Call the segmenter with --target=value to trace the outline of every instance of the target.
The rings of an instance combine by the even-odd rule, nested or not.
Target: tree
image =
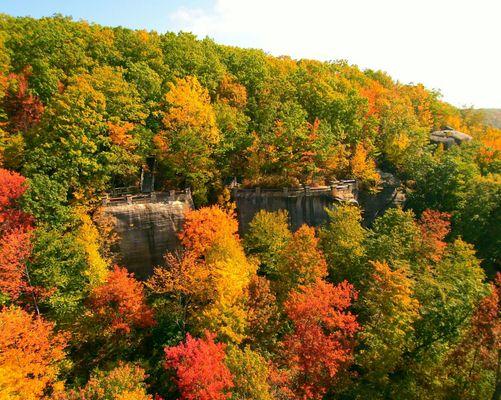
[[[285,312],[293,325],[293,331],[285,336],[283,344],[283,354],[287,368],[291,370],[292,376],[290,384],[293,391],[298,398],[309,399],[322,399],[326,392],[333,387],[340,374],[349,366],[353,359],[354,334],[359,330],[359,325],[356,320],[356,316],[347,311],[356,295],[351,285],[345,281],[336,286],[320,280],[306,286],[301,286],[299,290],[291,293],[285,304]]]
[[[20,199],[27,189],[26,181],[24,177],[16,173],[0,168],[0,288],[1,302],[5,302],[4,295],[10,300],[16,301],[22,294],[32,294],[36,310],[37,304],[31,284],[27,262],[32,250],[32,217],[20,210],[19,203]]]
[[[90,295],[90,305],[95,319],[103,331],[104,335],[110,336],[117,335],[129,335],[134,328],[146,328],[154,325],[153,313],[146,303],[142,283],[138,281],[124,268],[115,266],[108,276],[104,284],[94,288]]]
[[[501,231],[500,209],[501,199],[501,181],[498,175],[490,175],[483,177],[479,177],[472,182],[465,199],[462,205],[454,217],[454,226],[453,235],[460,236],[466,241],[475,245],[479,258],[484,259],[484,265],[494,272],[501,256]]]
[[[413,288],[414,282],[409,276],[408,268],[402,267],[392,270],[386,262],[377,262],[371,262],[372,271],[369,285],[360,301],[360,318],[363,328],[359,335],[361,343],[356,359],[362,370],[361,379],[361,396],[369,398],[376,397],[387,398],[397,396],[398,388],[392,381],[392,376],[403,364],[402,357],[412,342],[414,329],[413,324],[418,317],[419,302],[414,298]]]
[[[275,348],[279,329],[280,312],[276,301],[276,297],[270,289],[270,282],[264,277],[256,275],[252,277],[248,289],[248,293],[246,305],[247,311],[248,333],[248,340],[254,346],[266,351],[271,352]]]
[[[247,288],[256,270],[256,265],[247,259],[237,233],[237,223],[233,215],[216,206],[186,212],[184,228],[180,235],[185,252],[181,260],[175,260],[170,268],[173,272],[158,270],[151,284],[156,292],[173,295],[182,301],[182,307],[188,314],[181,318],[187,318],[197,332],[210,329],[221,337],[234,342],[240,342],[244,337],[247,326],[245,305]],[[168,257],[167,261],[172,261],[173,257]],[[190,308],[195,312],[189,313]]]
[[[116,130],[128,126],[127,123],[138,124],[142,123],[146,117],[136,89],[123,79],[123,70],[108,67],[94,68],[92,74],[82,74],[72,78],[63,92],[54,97],[36,130],[29,138],[28,145],[31,150],[27,154],[27,161],[25,168],[27,175],[43,174],[68,187],[69,195],[82,200],[104,189],[112,178],[120,182],[128,182],[136,177],[140,160],[133,152],[128,140],[122,141],[113,140],[116,136]]]
[[[18,399],[35,400],[40,399],[61,387],[62,383],[58,381],[58,376],[62,362],[65,356],[66,339],[64,334],[54,332],[52,323],[46,322],[40,317],[31,315],[19,308],[12,306],[0,310],[0,329],[2,333],[0,337],[0,397],[7,399]]]
[[[321,248],[327,260],[330,278],[334,282],[340,282],[346,279],[353,283],[357,286],[361,279],[363,273],[360,269],[365,259],[366,249],[365,251],[364,243],[367,233],[361,224],[362,218],[361,209],[352,205],[337,205],[332,209],[327,209],[328,223],[319,230],[319,236]]]
[[[356,179],[360,181],[363,186],[370,187],[375,187],[380,181],[380,176],[376,169],[376,165],[374,160],[368,156],[368,152],[365,147],[362,143],[358,143],[355,148],[354,154],[350,162],[351,175]]]
[[[324,278],[327,274],[327,264],[323,254],[319,248],[319,242],[315,235],[315,229],[304,224],[294,233],[292,238],[282,251],[280,255],[280,260],[277,266],[277,279],[274,283],[273,287],[275,288],[279,301],[283,301],[288,295],[290,291],[294,290],[301,285],[307,285],[313,283],[318,279]]]
[[[247,346],[242,350],[235,346],[230,346],[227,350],[227,354],[225,362],[233,377],[232,399],[244,399],[267,400],[272,400],[271,389],[269,381],[269,373],[268,362],[258,353],[252,350]]]
[[[292,238],[292,234],[289,228],[287,211],[281,210],[274,212],[269,212],[265,210],[260,210],[253,218],[249,225],[248,231],[244,237],[244,245],[247,253],[256,256],[260,262],[260,272],[272,278],[277,278],[277,265],[282,251]]]
[[[190,334],[187,334],[185,342],[175,346],[165,348],[166,361],[165,365],[167,369],[173,369],[176,374],[176,382],[181,395],[181,399],[192,400],[223,400],[231,397],[230,389],[234,386],[232,374],[224,362],[226,357],[225,353],[226,345],[219,343],[214,343],[215,335],[206,332],[204,337],[200,339],[193,338]]]
[[[220,133],[216,124],[216,119],[207,90],[199,82],[196,77],[189,76],[183,79],[178,79],[169,85],[170,90],[165,96],[165,101],[167,108],[163,115],[162,121],[165,130],[159,133],[155,138],[158,153],[160,157],[167,165],[171,173],[170,177],[177,186],[183,186],[191,185],[197,204],[207,201],[207,185],[214,177],[213,169],[214,165],[212,159],[213,147],[220,142]]]
[[[447,245],[444,240],[450,231],[450,214],[431,210],[425,210],[421,216],[419,222],[421,233],[422,248],[421,251],[424,257],[434,261],[439,261]]]
[[[153,396],[147,394],[145,381],[147,376],[143,368],[137,365],[120,362],[116,367],[108,371],[104,371],[98,370],[94,372],[89,380],[83,388],[75,390],[71,390],[66,393],[59,396],[55,400],[147,400],[153,400]]]
[[[372,228],[368,235],[366,244],[367,254],[370,260],[386,261],[390,263],[401,261],[409,261],[415,259],[417,255],[417,246],[420,242],[421,232],[414,219],[414,215],[412,211],[404,211],[397,208],[388,210],[381,216],[376,219]]]
[[[490,286],[490,293],[480,301],[471,320],[470,326],[464,332],[461,340],[450,354],[446,363],[450,380],[449,393],[454,396],[466,399],[482,398],[497,399],[501,391],[500,363],[501,343],[501,321],[500,316],[501,274],[498,273],[495,280]]]

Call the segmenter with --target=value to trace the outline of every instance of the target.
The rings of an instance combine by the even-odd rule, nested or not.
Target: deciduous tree
[[[356,317],[347,310],[356,294],[350,284],[345,281],[336,286],[320,280],[307,286],[301,286],[299,291],[292,292],[285,304],[285,312],[293,324],[293,331],[285,336],[283,344],[285,363],[292,373],[292,379],[290,384],[297,398],[306,399],[322,399],[327,391],[335,388],[336,379],[353,361],[354,334],[360,329]]]
[[[0,312],[0,363],[0,397],[4,399],[15,399],[38,400],[50,394],[52,390],[61,388],[62,383],[57,381],[61,363],[65,356],[66,339],[64,335],[54,332],[53,324],[45,321],[41,317],[33,316],[19,308],[13,307],[3,308]]]
[[[232,374],[225,364],[225,353],[226,345],[214,341],[216,335],[206,332],[204,337],[200,339],[193,338],[190,334],[187,334],[185,342],[175,346],[165,348],[166,361],[165,365],[168,369],[172,368],[175,372],[176,376],[176,382],[182,399],[191,400],[222,400],[230,398],[231,394],[230,390],[234,386]]]

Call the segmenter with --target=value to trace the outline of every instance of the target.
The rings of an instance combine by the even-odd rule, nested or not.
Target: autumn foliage
[[[50,393],[50,390],[62,386],[58,381],[58,375],[61,362],[65,356],[66,339],[64,335],[54,332],[53,324],[45,321],[40,317],[35,317],[16,307],[2,308],[0,315],[0,399],[20,399],[33,400],[40,399],[42,395]]]
[[[138,281],[124,268],[116,266],[108,275],[105,283],[94,288],[90,296],[90,305],[95,317],[103,327],[107,335],[122,334],[129,334],[135,328],[145,328],[154,325],[153,313],[146,303],[144,291],[142,283]]]
[[[292,372],[291,384],[297,397],[301,399],[321,399],[340,373],[349,365],[353,358],[354,335],[360,328],[355,316],[347,310],[356,296],[352,286],[346,281],[336,286],[326,282],[319,280],[309,286],[302,286],[298,292],[293,292],[285,304],[285,310],[286,314],[293,324],[293,332],[286,336],[283,342],[285,362]]]
[[[23,293],[29,292],[30,287],[27,274],[26,263],[31,253],[32,219],[25,213],[19,209],[18,203],[19,199],[27,189],[25,178],[18,174],[4,169],[0,169],[0,292],[15,300]]]
[[[432,210],[425,210],[420,219],[420,226],[422,237],[423,254],[427,257],[434,261],[438,261],[445,249],[446,245],[445,239],[450,231],[450,214]]]
[[[193,338],[190,334],[187,334],[185,342],[175,346],[165,348],[166,368],[172,368],[176,374],[176,380],[182,399],[189,400],[222,400],[230,398],[231,394],[229,391],[233,385],[232,376],[224,362],[226,345],[219,343],[214,343],[215,335],[206,332],[204,337],[200,339]]]

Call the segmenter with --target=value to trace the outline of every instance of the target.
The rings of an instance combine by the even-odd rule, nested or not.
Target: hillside
[[[484,114],[485,118],[485,123],[488,125],[501,129],[501,109],[478,109]]]
[[[323,62],[271,56],[260,50],[226,46],[186,33],[165,33],[103,26],[60,16],[38,19],[0,15],[0,399],[61,400],[215,400],[494,399],[501,392],[499,326],[501,276],[494,277],[501,261],[501,130],[485,126],[476,110],[461,110],[442,101],[437,93],[419,84],[401,84],[383,71],[363,70],[344,61]],[[473,141],[454,141],[448,128],[443,133],[450,146],[430,142],[430,132],[446,125],[472,136]],[[373,208],[370,224],[364,224],[364,198],[381,195],[381,207]],[[243,223],[242,213],[237,192],[253,213]],[[134,266],[147,263],[153,268],[134,270]],[[228,182],[240,188],[230,193]]]

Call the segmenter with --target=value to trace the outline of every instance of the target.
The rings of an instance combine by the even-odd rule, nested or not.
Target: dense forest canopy
[[[459,109],[442,101],[439,94],[419,84],[401,84],[382,71],[362,70],[344,61],[323,62],[270,56],[263,51],[224,46],[188,33],[159,33],[101,26],[60,16],[38,19],[0,15],[0,336],[0,397],[7,399],[178,399],[498,399],[501,393],[499,300],[501,232],[501,130],[484,124],[484,114],[471,109]],[[115,261],[113,227],[98,205],[101,194],[115,187],[137,185],[140,169],[153,154],[157,161],[157,190],[191,187],[197,209],[187,213],[179,252],[166,255],[166,266],[157,268],[148,281],[142,283]],[[245,186],[276,187],[325,184],[337,179],[356,178],[363,190],[378,191],[381,170],[392,172],[406,183],[408,198],[406,209],[389,210],[369,228],[362,226],[360,208],[346,205],[329,210],[329,222],[319,229],[304,226],[292,233],[285,212],[257,213],[246,236],[240,239],[233,205],[228,201],[225,184],[235,177]],[[448,150],[429,142],[429,133],[446,126],[470,134],[474,140]]]

